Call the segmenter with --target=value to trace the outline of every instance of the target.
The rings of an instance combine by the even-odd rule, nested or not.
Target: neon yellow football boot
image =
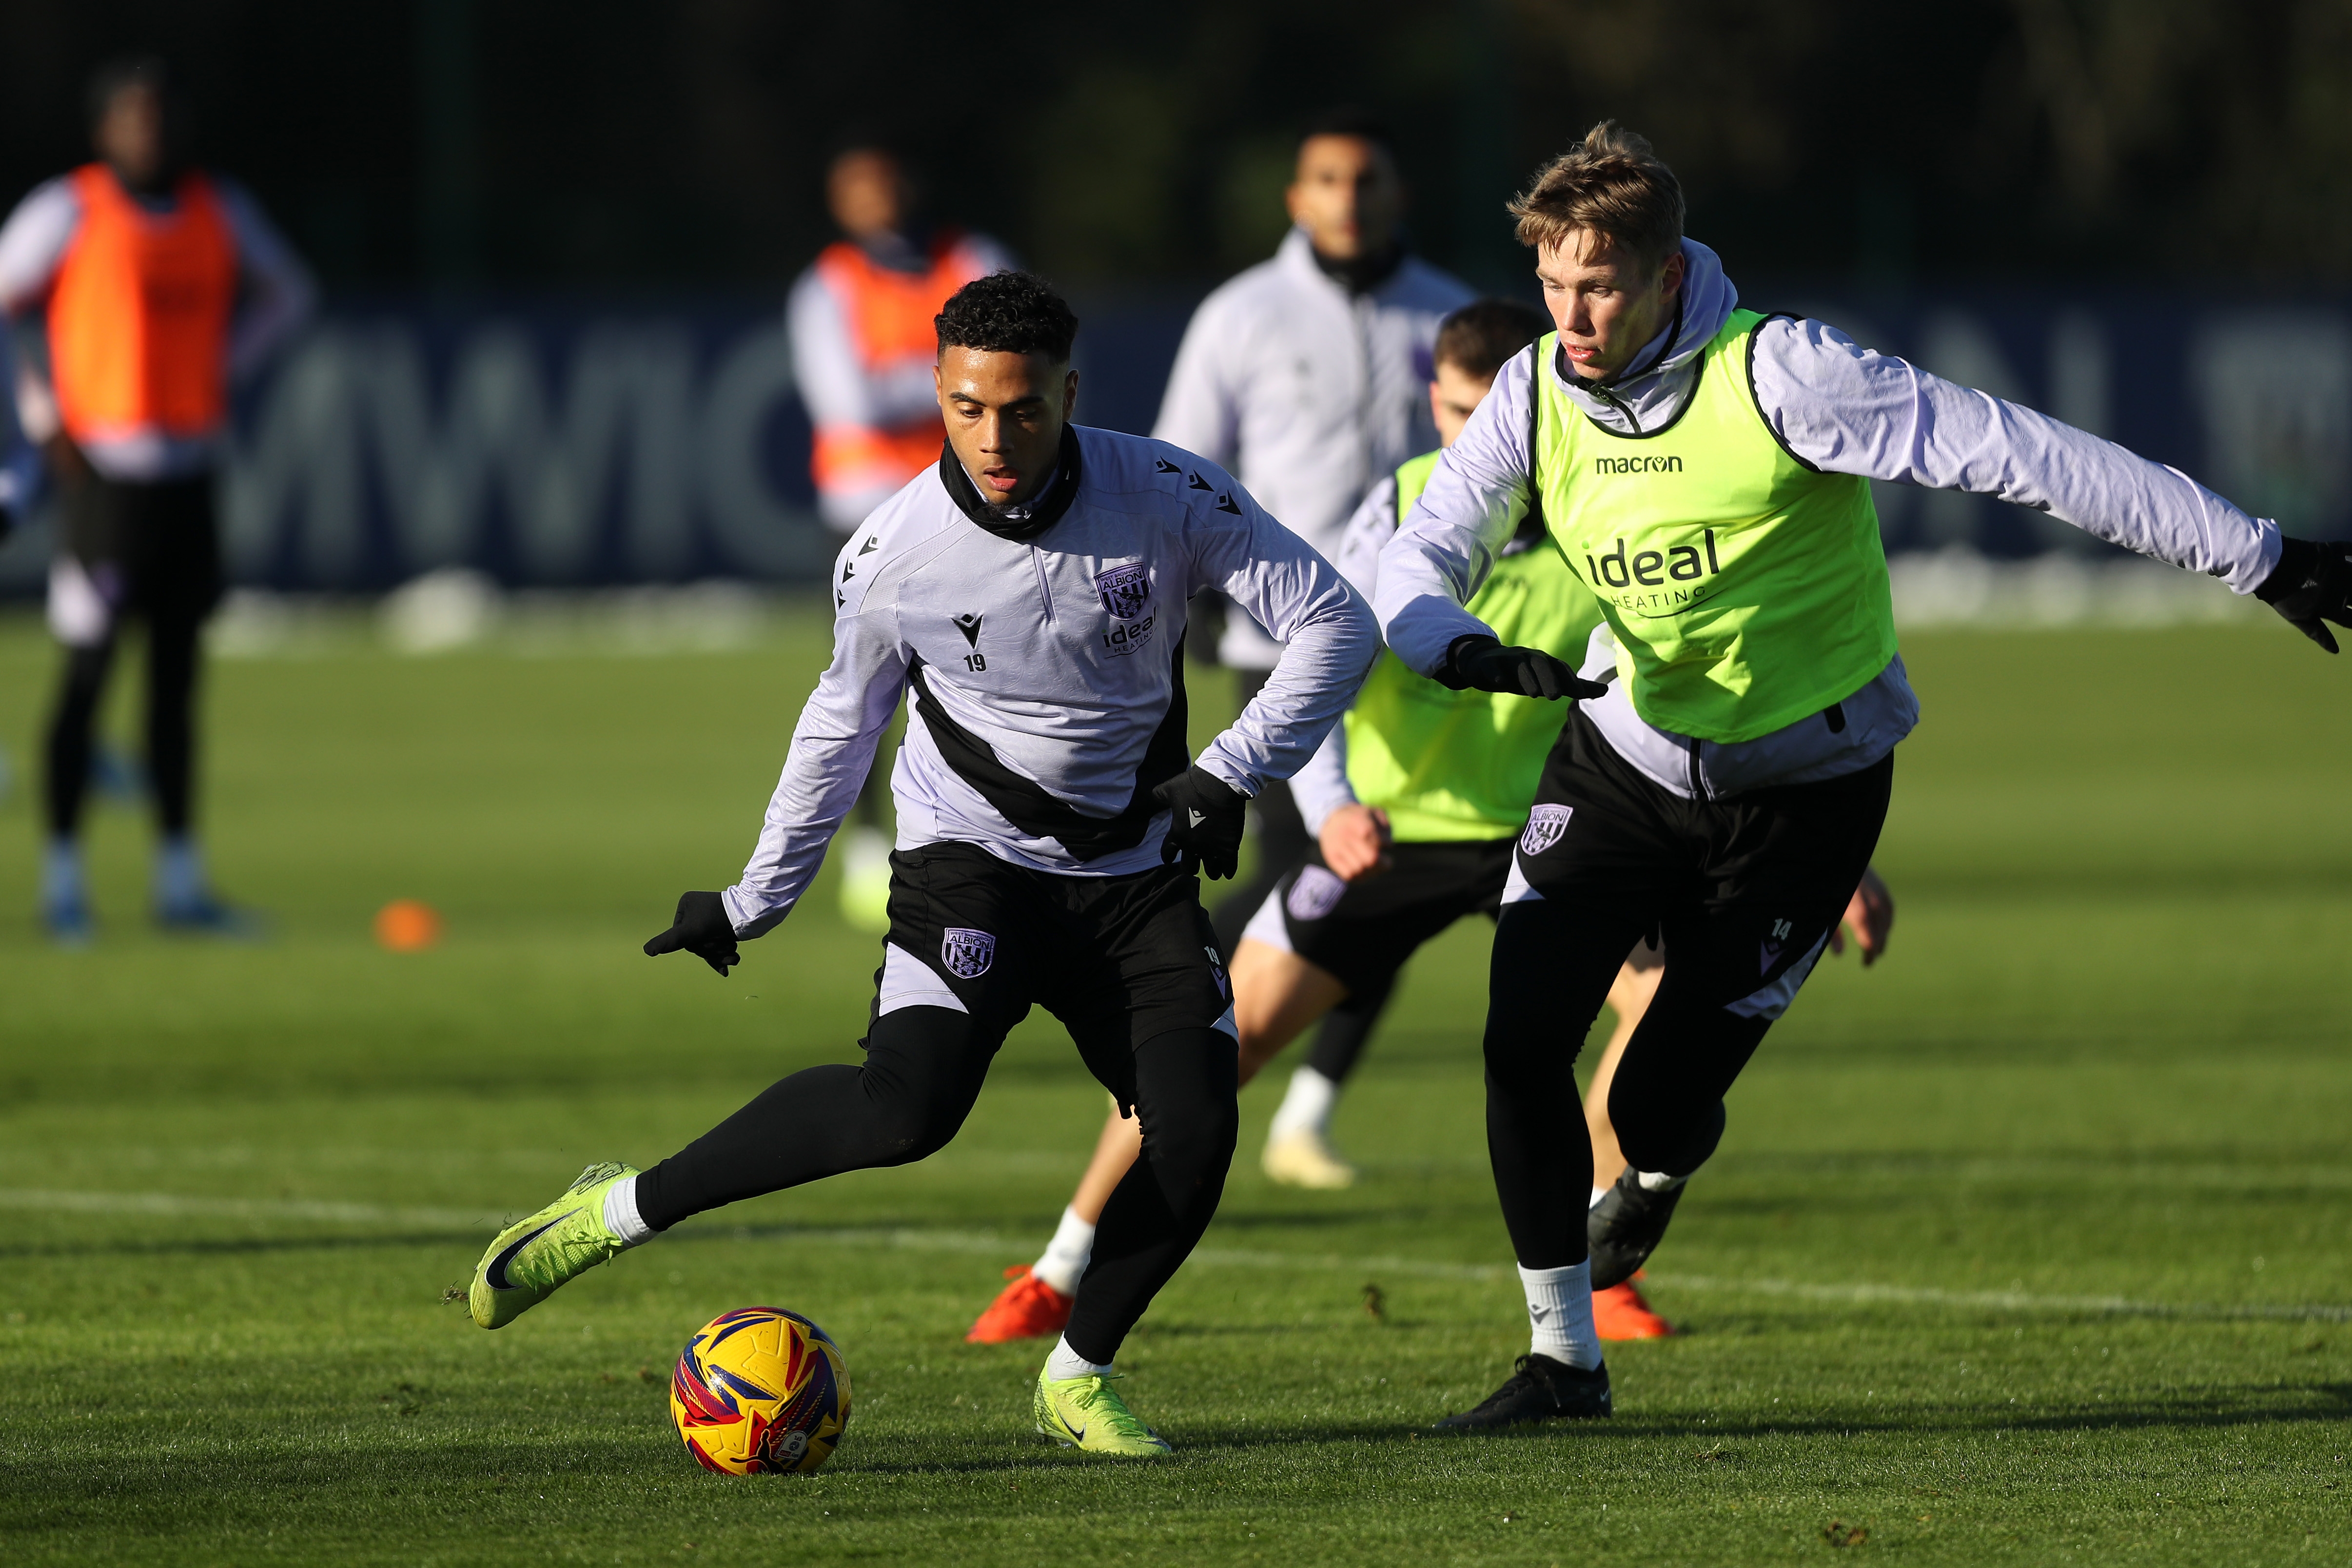
[[[1037,1430],[1066,1447],[1076,1447],[1088,1452],[1125,1457],[1155,1458],[1171,1454],[1172,1447],[1131,1413],[1110,1385],[1111,1376],[1094,1374],[1052,1381],[1042,1368],[1033,1401]]]
[[[614,1162],[590,1164],[558,1200],[504,1230],[492,1241],[477,1268],[467,1296],[472,1319],[484,1329],[501,1328],[583,1271],[610,1260],[625,1245],[604,1224],[604,1198],[614,1182],[638,1174],[636,1169]]]

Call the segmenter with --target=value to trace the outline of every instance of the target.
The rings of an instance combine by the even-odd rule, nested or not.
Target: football
[[[688,1451],[707,1468],[726,1474],[809,1473],[824,1466],[841,1438],[851,1411],[851,1383],[841,1351],[818,1325],[799,1314],[771,1307],[747,1307],[719,1315],[694,1334],[677,1363],[670,1387],[670,1407],[677,1428]]]

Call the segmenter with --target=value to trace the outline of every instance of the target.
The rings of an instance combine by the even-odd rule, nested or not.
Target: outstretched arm
[[[1782,319],[1760,323],[1754,341],[1753,378],[1759,409],[1795,456],[1826,471],[1988,495],[2041,510],[2103,540],[2195,572],[2223,578],[2237,594],[2252,594],[2280,563],[2280,533],[2275,524],[2251,516],[2180,472],[2029,408],[1934,376],[1901,359],[1868,351],[1824,322]]]
[[[895,605],[868,608],[853,597],[836,617],[834,659],[803,708],[754,850],[739,881],[720,895],[738,934],[757,938],[782,921],[814,877],[832,836],[853,806],[867,775],[879,741],[904,691],[908,666],[898,632]]]

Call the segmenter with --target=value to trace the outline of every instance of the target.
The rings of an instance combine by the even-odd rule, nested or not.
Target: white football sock
[[[1058,1338],[1044,1371],[1048,1379],[1056,1381],[1092,1374],[1108,1374],[1112,1369],[1109,1363],[1099,1364],[1089,1362],[1070,1348],[1066,1338]]]
[[[1031,1274],[1062,1295],[1073,1296],[1087,1265],[1097,1226],[1079,1217],[1073,1209],[1066,1206],[1052,1241],[1032,1268]]]
[[[1688,1175],[1675,1176],[1662,1173],[1642,1172],[1637,1173],[1638,1184],[1645,1191],[1654,1193],[1669,1192],[1679,1188],[1689,1180]]]
[[[603,1218],[606,1228],[622,1241],[625,1247],[634,1247],[650,1239],[657,1233],[642,1220],[635,1202],[635,1190],[638,1176],[631,1175],[615,1182],[608,1190],[604,1204]]]
[[[1593,1321],[1589,1261],[1572,1266],[1545,1269],[1519,1268],[1531,1326],[1531,1352],[1579,1369],[1589,1370],[1601,1364],[1603,1356]]]
[[[1596,1185],[1591,1189],[1591,1196],[1588,1209],[1597,1208],[1610,1192],[1613,1190],[1613,1186],[1603,1186]]]
[[[1326,1132],[1340,1086],[1311,1067],[1302,1066],[1294,1073],[1284,1100],[1274,1117],[1269,1129],[1269,1142],[1277,1141],[1302,1131]]]

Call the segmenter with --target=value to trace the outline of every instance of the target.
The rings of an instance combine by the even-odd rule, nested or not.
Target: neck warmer
[[[1056,468],[1043,489],[1026,502],[1009,507],[993,506],[984,499],[949,444],[944,442],[939,470],[941,481],[960,510],[976,525],[996,536],[1016,542],[1027,542],[1039,537],[1059,521],[1074,499],[1080,481],[1081,458],[1074,426],[1064,425]]]

